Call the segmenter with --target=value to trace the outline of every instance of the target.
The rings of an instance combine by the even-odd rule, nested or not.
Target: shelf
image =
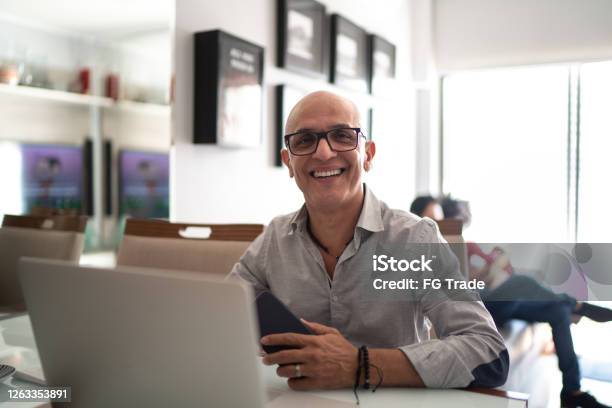
[[[19,97],[23,97],[69,104],[92,107],[111,107],[113,103],[112,99],[103,97],[80,94],[58,90],[21,86],[16,86],[4,84],[0,84],[0,95],[6,95]]]
[[[129,101],[121,101],[115,102],[112,98],[74,93],[65,91],[23,86],[18,86],[3,84],[0,83],[0,95],[4,95],[29,98],[67,104],[89,107],[94,107],[109,108],[127,112],[158,115],[170,115],[170,106],[161,104],[148,103]]]
[[[114,103],[112,107],[117,110],[126,112],[147,114],[158,115],[170,115],[170,105],[159,104],[139,102],[129,101],[119,101]]]

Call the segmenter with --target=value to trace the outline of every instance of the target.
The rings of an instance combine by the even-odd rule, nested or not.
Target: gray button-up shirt
[[[296,316],[337,328],[352,344],[380,348],[399,348],[404,352],[428,387],[499,386],[506,380],[508,366],[508,355],[503,342],[488,312],[480,301],[454,301],[434,296],[430,298],[425,294],[419,301],[386,301],[365,296],[360,288],[365,274],[370,277],[373,256],[380,247],[392,247],[398,243],[444,243],[435,222],[406,212],[390,209],[366,187],[364,203],[352,240],[339,258],[332,279],[327,273],[319,250],[307,231],[307,211],[305,206],[295,213],[275,218],[250,246],[231,272],[231,276],[238,276],[253,285],[256,292],[270,291],[289,307]],[[438,338],[430,339],[425,317],[431,321]]]

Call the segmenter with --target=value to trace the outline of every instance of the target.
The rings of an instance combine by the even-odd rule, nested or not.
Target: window
[[[612,175],[612,116],[609,111],[612,104],[612,62],[583,64],[580,69],[580,125],[578,158],[579,156],[577,223],[578,240],[584,242],[610,242],[610,236],[612,232],[612,217],[610,213],[610,204],[612,200],[612,191],[610,187],[610,179]]]
[[[0,141],[0,186],[2,186],[2,191],[0,195],[0,222],[5,214],[22,214],[23,209],[22,184],[22,178],[21,174],[22,166],[21,152],[18,144],[13,142],[5,141]]]
[[[445,78],[443,84],[443,188],[445,193],[471,202],[472,224],[465,232],[466,237],[483,242],[558,242],[568,240],[568,108],[569,100],[568,83],[570,71],[567,67],[554,66],[502,69],[457,74]]]

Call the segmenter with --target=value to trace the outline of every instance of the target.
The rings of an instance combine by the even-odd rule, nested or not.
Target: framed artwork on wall
[[[86,209],[84,205],[85,196],[84,191],[84,155],[82,146],[55,144],[28,144],[20,145],[21,163],[21,173],[22,183],[21,188],[23,213],[29,214],[36,208],[67,210],[73,210],[77,213],[84,213]]]
[[[307,94],[307,92],[288,85],[277,85],[275,89],[276,97],[276,143],[274,144],[275,148],[275,165],[280,167],[282,164],[280,152],[285,146],[284,145],[285,126],[289,113],[298,101]]]
[[[277,63],[279,67],[318,78],[326,78],[328,74],[329,38],[329,25],[325,6],[314,0],[278,0],[277,5],[278,30],[277,39]]]
[[[257,147],[261,142],[263,101],[262,83],[263,75],[264,48],[219,30],[196,33],[194,37],[195,48],[194,63],[194,143],[213,143],[225,147]]]
[[[370,81],[370,90],[372,94],[379,95],[386,95],[390,94],[393,88],[396,71],[396,47],[385,39],[375,35],[369,35],[369,64],[371,76]]]
[[[369,92],[368,76],[368,36],[366,31],[349,20],[337,14],[333,14],[331,18],[331,81],[335,84],[355,91],[364,92]]]
[[[151,152],[136,150],[120,150],[118,158],[119,206],[119,214],[139,218],[158,218],[167,219],[169,215],[169,154],[165,152]]]

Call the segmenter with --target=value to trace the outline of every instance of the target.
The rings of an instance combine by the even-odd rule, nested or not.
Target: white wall
[[[444,72],[473,68],[528,64],[548,63],[612,58],[612,2],[608,0],[434,0],[435,37],[436,59],[438,69]]]
[[[203,2],[198,0],[176,0],[175,43],[176,100],[173,110],[173,139],[174,143],[171,174],[171,217],[176,220],[194,222],[256,222],[267,223],[276,215],[296,210],[303,201],[301,194],[284,169],[274,167],[274,84],[287,83],[310,90],[324,88],[340,92],[358,102],[371,105],[380,114],[374,132],[378,148],[374,168],[367,180],[380,198],[395,207],[408,208],[413,195],[414,165],[414,91],[411,86],[410,17],[411,13],[409,0],[386,0],[382,2],[363,0],[324,0],[329,12],[338,12],[369,30],[385,37],[397,46],[397,97],[391,100],[382,100],[339,90],[324,82],[305,79],[275,67],[276,43],[276,0],[231,0]],[[265,47],[264,110],[263,144],[259,148],[251,150],[229,150],[210,145],[192,145],[193,32],[221,29]]]

